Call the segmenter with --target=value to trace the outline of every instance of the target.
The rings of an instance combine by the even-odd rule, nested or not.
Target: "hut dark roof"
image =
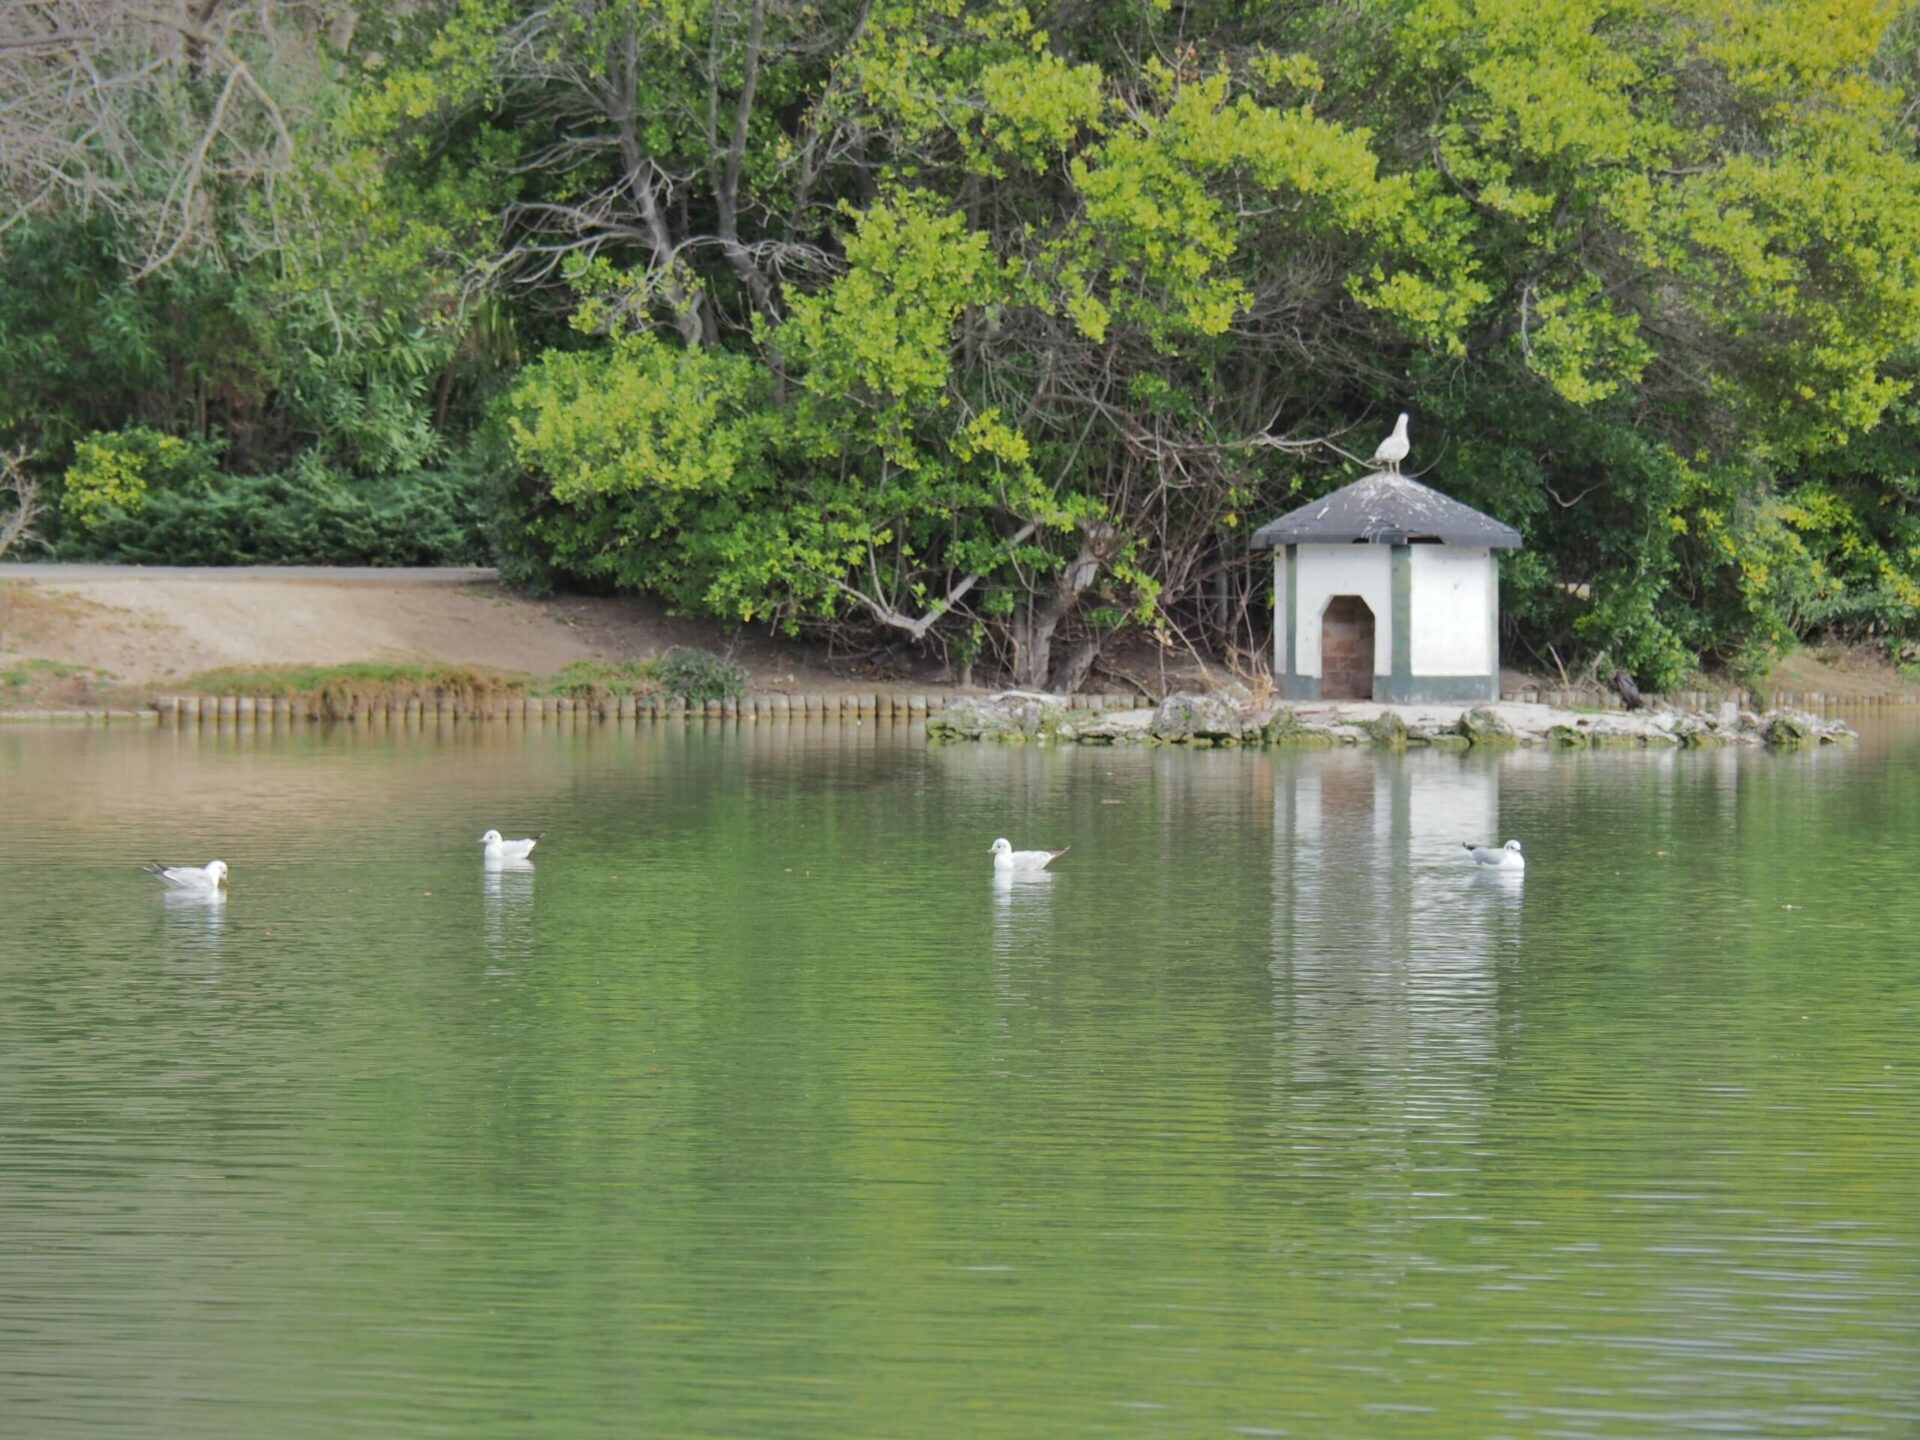
[[[1255,549],[1293,544],[1404,544],[1416,540],[1473,548],[1518,548],[1522,541],[1517,531],[1415,480],[1379,471],[1265,524],[1252,535]]]

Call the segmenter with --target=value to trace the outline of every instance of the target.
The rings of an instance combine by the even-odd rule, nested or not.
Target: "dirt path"
[[[673,619],[647,600],[605,597],[531,599],[502,590],[490,569],[398,570],[246,567],[231,569],[33,565],[0,566],[0,672],[32,660],[78,671],[95,687],[148,686],[215,668],[370,661],[471,666],[545,676],[579,660],[620,661],[647,658],[679,645],[732,653],[762,687],[826,689],[857,683],[861,678],[812,650],[749,633],[729,635],[711,623]],[[69,680],[44,665],[35,672]]]
[[[531,606],[518,605],[498,592],[488,573],[467,571],[342,576],[150,570],[117,572],[101,567],[30,567],[39,573],[6,576],[10,616],[1,658],[37,658],[102,670],[125,682],[152,682],[218,667],[293,663],[332,664],[358,660],[453,663],[546,673],[594,653],[572,630]]]

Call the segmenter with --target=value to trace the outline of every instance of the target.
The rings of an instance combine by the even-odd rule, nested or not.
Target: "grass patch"
[[[607,695],[652,693],[663,690],[651,661],[635,661],[613,664],[595,661],[575,661],[552,676],[535,683],[532,694],[578,698],[594,698]]]
[[[590,661],[575,662],[536,687],[533,693],[585,699],[601,699],[613,695],[662,694],[679,696],[692,705],[712,700],[739,699],[746,693],[748,677],[743,667],[707,651],[682,648],[651,659],[610,664]]]
[[[419,666],[360,662],[341,665],[218,669],[197,674],[185,683],[201,694],[305,699],[309,713],[321,718],[350,718],[364,711],[386,708],[415,699],[434,702],[443,697],[454,701],[457,708],[471,712],[486,709],[492,702],[528,694],[529,682],[525,676],[453,666]]]
[[[429,691],[439,686],[457,686],[483,680],[515,693],[524,693],[528,682],[524,677],[502,672],[485,672],[466,667],[404,665],[373,662],[358,662],[328,666],[228,667],[202,672],[184,683],[198,693],[263,697],[309,694],[334,685],[388,686],[403,692]]]
[[[114,679],[111,672],[78,665],[42,659],[27,659],[0,670],[0,684],[11,689],[24,689],[38,679],[77,679],[91,682]]]
[[[682,696],[689,704],[744,696],[748,677],[742,667],[703,650],[677,650],[649,660],[615,663],[580,661],[545,679],[469,667],[361,662],[328,666],[231,667],[202,672],[183,683],[202,695],[304,699],[308,713],[321,718],[345,718],[418,699],[426,703],[448,698],[460,711],[483,712],[495,702],[535,695],[601,701],[622,694],[661,694]]]

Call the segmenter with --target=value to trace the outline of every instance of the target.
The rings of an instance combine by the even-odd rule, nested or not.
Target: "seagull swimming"
[[[1070,847],[1054,850],[1015,851],[1008,840],[1001,838],[994,841],[990,852],[993,856],[996,875],[1029,874],[1041,872],[1055,859],[1065,854]]]
[[[1520,841],[1511,839],[1500,848],[1477,846],[1469,842],[1462,842],[1477,866],[1495,869],[1524,870],[1525,864]]]
[[[200,892],[217,891],[228,884],[228,868],[225,862],[216,859],[203,866],[180,866],[151,862],[141,867],[144,871],[157,877],[171,887]]]
[[[504,840],[498,831],[489,829],[480,839],[485,848],[485,859],[490,862],[526,860],[545,832],[540,832],[529,838],[510,840]]]
[[[1372,464],[1384,466],[1387,471],[1398,476],[1400,472],[1400,465],[1410,452],[1408,432],[1409,415],[1403,411],[1398,416],[1392,433],[1380,443],[1372,458]]]

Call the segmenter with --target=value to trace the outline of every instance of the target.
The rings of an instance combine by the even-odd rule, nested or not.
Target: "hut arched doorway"
[[[1323,613],[1321,643],[1321,695],[1325,700],[1372,700],[1375,672],[1375,616],[1365,601],[1357,595],[1336,595],[1329,600]]]

